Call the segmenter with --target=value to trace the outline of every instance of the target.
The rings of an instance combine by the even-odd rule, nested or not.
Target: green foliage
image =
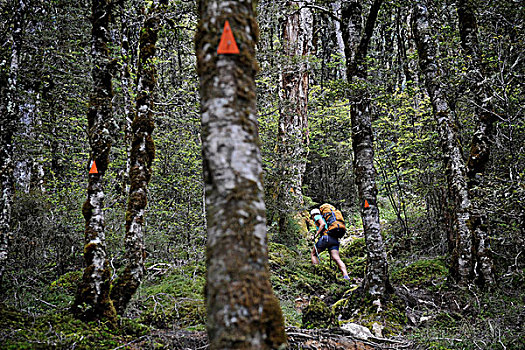
[[[516,297],[503,296],[498,292],[483,292],[479,294],[472,294],[467,300],[473,308],[470,315],[463,315],[448,311],[443,311],[431,317],[429,321],[422,326],[417,328],[410,337],[425,348],[440,349],[480,349],[510,349],[515,350],[522,349],[525,344],[523,328],[517,325],[523,317],[523,311]]]

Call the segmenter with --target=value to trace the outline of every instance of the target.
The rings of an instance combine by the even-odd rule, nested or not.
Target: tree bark
[[[107,46],[109,39],[109,23],[111,11],[111,5],[109,0],[92,0],[92,7],[92,69],[93,89],[90,96],[88,116],[88,133],[92,158],[96,163],[98,173],[90,174],[88,179],[87,198],[82,209],[83,215],[86,221],[84,243],[84,259],[86,267],[78,287],[72,311],[77,318],[87,321],[102,320],[108,321],[112,326],[116,326],[116,312],[110,297],[110,268],[106,256],[104,202],[104,176],[109,166],[109,155],[112,144],[111,127],[113,123],[112,116],[112,103],[113,91],[112,86],[111,63]]]
[[[479,200],[483,195],[480,189],[486,166],[490,158],[490,150],[493,144],[492,140],[493,134],[493,125],[497,120],[491,104],[491,99],[486,87],[486,76],[484,72],[477,35],[477,21],[475,13],[475,7],[471,0],[459,0],[457,4],[458,8],[459,26],[461,42],[467,67],[466,81],[472,94],[473,101],[476,118],[476,124],[471,144],[469,158],[467,162],[467,183],[472,201],[470,228],[473,235],[473,260],[476,260],[475,275],[476,282],[482,285],[495,283],[495,279],[492,260],[487,241],[488,233],[487,223],[488,219]]]
[[[12,46],[6,84],[0,88],[2,100],[0,104],[0,172],[0,184],[1,188],[0,199],[0,285],[3,278],[9,251],[11,216],[14,192],[15,192],[14,183],[13,136],[17,129],[17,125],[19,118],[18,104],[17,103],[18,77],[22,39],[22,24],[23,16],[26,10],[26,4],[24,0],[19,0],[13,19],[13,26],[11,34],[11,44]]]
[[[446,166],[448,186],[452,195],[455,208],[455,220],[456,242],[452,260],[452,275],[460,282],[466,282],[472,279],[473,262],[472,257],[472,239],[469,227],[471,205],[466,180],[466,169],[455,129],[451,110],[445,97],[444,91],[440,81],[440,73],[437,58],[437,47],[434,41],[428,19],[428,10],[421,2],[417,2],[413,10],[412,27],[418,51],[420,68],[425,78],[426,87],[430,97],[434,115],[437,122],[440,141]]]
[[[145,270],[144,266],[145,256],[144,235],[145,213],[148,197],[148,186],[152,173],[152,165],[155,154],[155,147],[152,135],[155,125],[153,114],[157,74],[154,61],[158,32],[160,28],[160,10],[158,1],[154,1],[150,9],[140,33],[139,46],[138,79],[136,113],[131,127],[133,137],[130,158],[130,187],[126,214],[125,261],[126,265],[124,270],[116,280],[111,292],[111,298],[118,314],[123,315],[131,298],[141,284]]]
[[[370,108],[370,99],[366,86],[366,69],[365,60],[368,54],[368,48],[382,0],[375,0],[372,6],[362,33],[361,13],[362,9],[359,2],[351,2],[343,8],[342,17],[344,31],[345,51],[347,62],[347,77],[350,83],[357,85],[351,97],[352,145],[354,153],[354,169],[360,202],[361,213],[367,249],[367,268],[364,283],[365,290],[374,297],[383,298],[391,289],[388,274],[388,265],[384,243],[382,238],[379,217],[379,209],[377,205],[377,189],[375,180],[377,172],[374,166],[374,157],[372,123],[372,118]]]
[[[303,203],[302,188],[308,153],[309,136],[308,131],[308,120],[309,62],[308,56],[313,53],[313,24],[314,20],[312,10],[304,6],[310,1],[287,1],[287,14],[282,25],[282,31],[283,51],[285,63],[282,68],[280,79],[281,87],[279,91],[281,106],[279,118],[279,147],[278,152],[280,159],[280,170],[279,207],[284,209],[279,214],[279,235],[285,237],[288,230],[288,222]]]
[[[255,3],[251,1],[226,2],[217,0],[203,1],[199,2],[200,20],[196,37],[196,51],[200,84],[204,175],[206,196],[207,226],[207,280],[206,297],[208,320],[207,326],[211,349],[275,349],[286,343],[283,319],[278,300],[274,295],[270,284],[267,251],[267,235],[262,178],[262,164],[256,112],[255,77],[257,66],[255,59],[255,45],[258,38],[258,28],[255,15]],[[228,20],[241,53],[230,55],[218,55],[217,49],[226,19]]]
[[[341,21],[333,20],[333,24],[336,37],[337,45],[339,53],[341,57],[345,57],[345,45],[342,32],[341,25]],[[336,18],[341,18],[341,0],[337,0],[331,3],[333,14]],[[339,65],[339,73],[342,80],[347,80],[346,74],[346,70],[344,65]]]

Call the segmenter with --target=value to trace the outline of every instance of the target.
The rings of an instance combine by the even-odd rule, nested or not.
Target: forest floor
[[[499,285],[491,289],[480,289],[474,286],[460,287],[449,281],[446,257],[416,254],[400,257],[390,252],[390,277],[395,291],[381,304],[367,298],[360,287],[365,269],[365,242],[357,229],[342,242],[341,255],[352,278],[350,283],[342,279],[337,268],[325,252],[321,254],[321,263],[315,267],[311,265],[309,256],[312,243],[301,237],[286,245],[271,241],[269,245],[269,258],[272,286],[281,303],[287,331],[290,349],[477,349],[525,349],[525,293],[523,271],[512,271],[501,277]],[[205,329],[206,315],[204,300],[205,261],[193,262],[149,263],[147,277],[128,309],[127,316],[120,319],[120,328],[115,331],[100,323],[85,324],[70,317],[68,310],[80,272],[66,274],[38,294],[34,294],[31,307],[18,308],[12,305],[0,304],[0,348],[8,349],[204,349],[208,347]]]

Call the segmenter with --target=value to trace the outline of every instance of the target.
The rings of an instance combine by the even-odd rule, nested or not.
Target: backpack
[[[341,238],[345,235],[346,231],[345,222],[342,213],[330,204],[326,203],[320,206],[320,210],[321,214],[325,220],[328,228],[328,232],[327,233],[331,236],[335,238]]]

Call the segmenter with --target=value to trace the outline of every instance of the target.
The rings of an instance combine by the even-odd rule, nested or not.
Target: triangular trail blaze
[[[369,208],[370,207],[368,202],[365,198],[364,204],[364,208]]]
[[[240,52],[237,45],[235,40],[230,26],[228,20],[226,20],[223,31],[217,51],[218,54],[239,54]]]
[[[89,174],[98,174],[98,171],[95,160],[93,160],[91,168],[89,172]]]

